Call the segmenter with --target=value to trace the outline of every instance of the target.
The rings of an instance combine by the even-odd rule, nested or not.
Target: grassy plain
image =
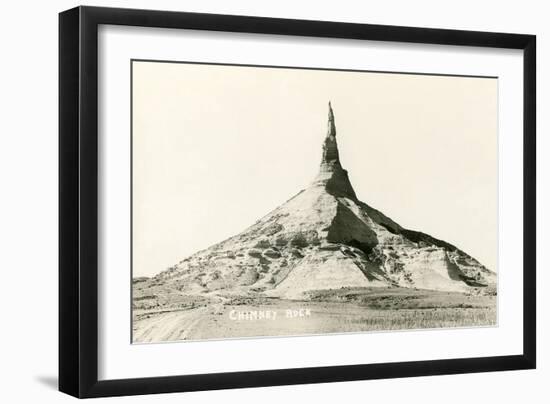
[[[334,290],[312,291],[302,300],[287,300],[256,295],[238,296],[233,295],[189,296],[144,296],[134,292],[133,331],[134,342],[159,342],[164,341],[214,339],[267,336],[280,336],[421,329],[488,326],[495,326],[497,321],[496,292],[486,289],[473,289],[469,294],[399,288],[345,288]]]

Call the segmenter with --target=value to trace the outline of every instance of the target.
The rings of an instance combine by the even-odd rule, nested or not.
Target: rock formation
[[[474,287],[483,287],[496,282],[496,275],[464,252],[452,245],[423,233],[405,229],[382,213],[359,200],[340,161],[336,137],[336,125],[332,108],[329,103],[328,130],[323,145],[319,174],[308,187],[239,234],[186,258],[150,280],[153,285],[168,285],[181,292],[196,294],[219,292],[234,294],[262,293],[266,295],[288,298],[307,298],[308,291],[348,287],[379,286],[383,287],[394,286],[453,291],[466,291]]]

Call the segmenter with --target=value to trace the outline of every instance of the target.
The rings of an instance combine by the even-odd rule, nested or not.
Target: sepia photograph
[[[50,154],[37,147],[26,148],[50,162],[29,165],[34,159],[15,157],[32,177],[49,165],[59,173],[35,187],[20,187],[9,195],[50,208],[34,196],[56,189],[57,239],[49,228],[34,244],[58,261],[57,287],[34,281],[30,314],[50,298],[52,320],[42,316],[44,344],[36,352],[56,357],[34,377],[42,389],[13,388],[42,397],[49,388],[80,399],[174,393],[244,389],[261,391],[252,401],[266,401],[262,388],[270,388],[268,402],[281,403],[276,391],[287,391],[291,401],[312,400],[309,387],[301,398],[298,386],[350,381],[360,395],[369,382],[369,397],[387,397],[388,386],[401,386],[404,378],[447,375],[439,386],[411,383],[396,391],[408,402],[448,399],[463,403],[474,395],[487,401],[536,390],[544,375],[537,370],[537,301],[541,298],[537,273],[540,217],[537,184],[537,73],[538,33],[515,10],[496,25],[468,26],[472,12],[464,7],[434,15],[432,6],[414,6],[404,19],[395,14],[399,7],[371,20],[361,7],[299,7],[260,15],[248,7],[211,13],[193,9],[158,10],[79,6],[60,12],[54,42],[58,80],[39,80],[58,92],[57,114],[53,102],[38,102],[37,114],[46,111],[59,136]],[[31,121],[43,139],[45,119],[16,119],[15,129]],[[26,237],[11,266],[21,266],[30,249]],[[467,388],[457,389],[452,375],[468,377]],[[9,301],[20,303],[21,288],[11,287]],[[347,390],[321,395],[330,401],[349,395]],[[493,9],[475,13],[490,22]],[[9,238],[22,234],[20,219]],[[24,317],[19,309],[13,310],[16,321]],[[49,282],[56,279],[40,269]]]
[[[135,60],[131,61],[131,164],[132,266],[131,271],[132,343],[403,331],[497,326],[498,272],[498,78],[482,77],[198,63],[174,61]]]

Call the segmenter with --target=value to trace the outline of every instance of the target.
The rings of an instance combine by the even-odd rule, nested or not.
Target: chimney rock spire
[[[329,101],[328,122],[328,130],[323,144],[322,153],[322,157],[319,174],[313,183],[323,186],[331,195],[347,197],[355,200],[356,196],[348,177],[347,171],[342,168],[339,157],[339,153],[336,138],[336,130],[334,114],[331,103]]]
[[[329,100],[328,123],[328,128],[326,137],[323,146],[323,153],[322,160],[321,164],[339,163],[339,155],[338,148],[336,140],[336,129],[334,115],[330,101]]]
[[[335,125],[334,114],[332,108],[331,103],[329,100],[328,107],[329,105],[328,118],[328,124],[327,137],[331,136],[334,137],[336,136],[336,129]]]

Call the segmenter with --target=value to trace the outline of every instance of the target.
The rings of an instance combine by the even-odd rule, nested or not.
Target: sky
[[[133,276],[151,276],[173,265],[195,252],[240,232],[306,187],[317,174],[321,156],[321,147],[326,131],[329,99],[334,110],[341,164],[348,172],[359,199],[382,212],[404,227],[424,232],[455,245],[497,272],[498,208],[498,140],[497,113],[498,79],[481,78],[212,65],[134,61],[132,66],[133,150]]]

